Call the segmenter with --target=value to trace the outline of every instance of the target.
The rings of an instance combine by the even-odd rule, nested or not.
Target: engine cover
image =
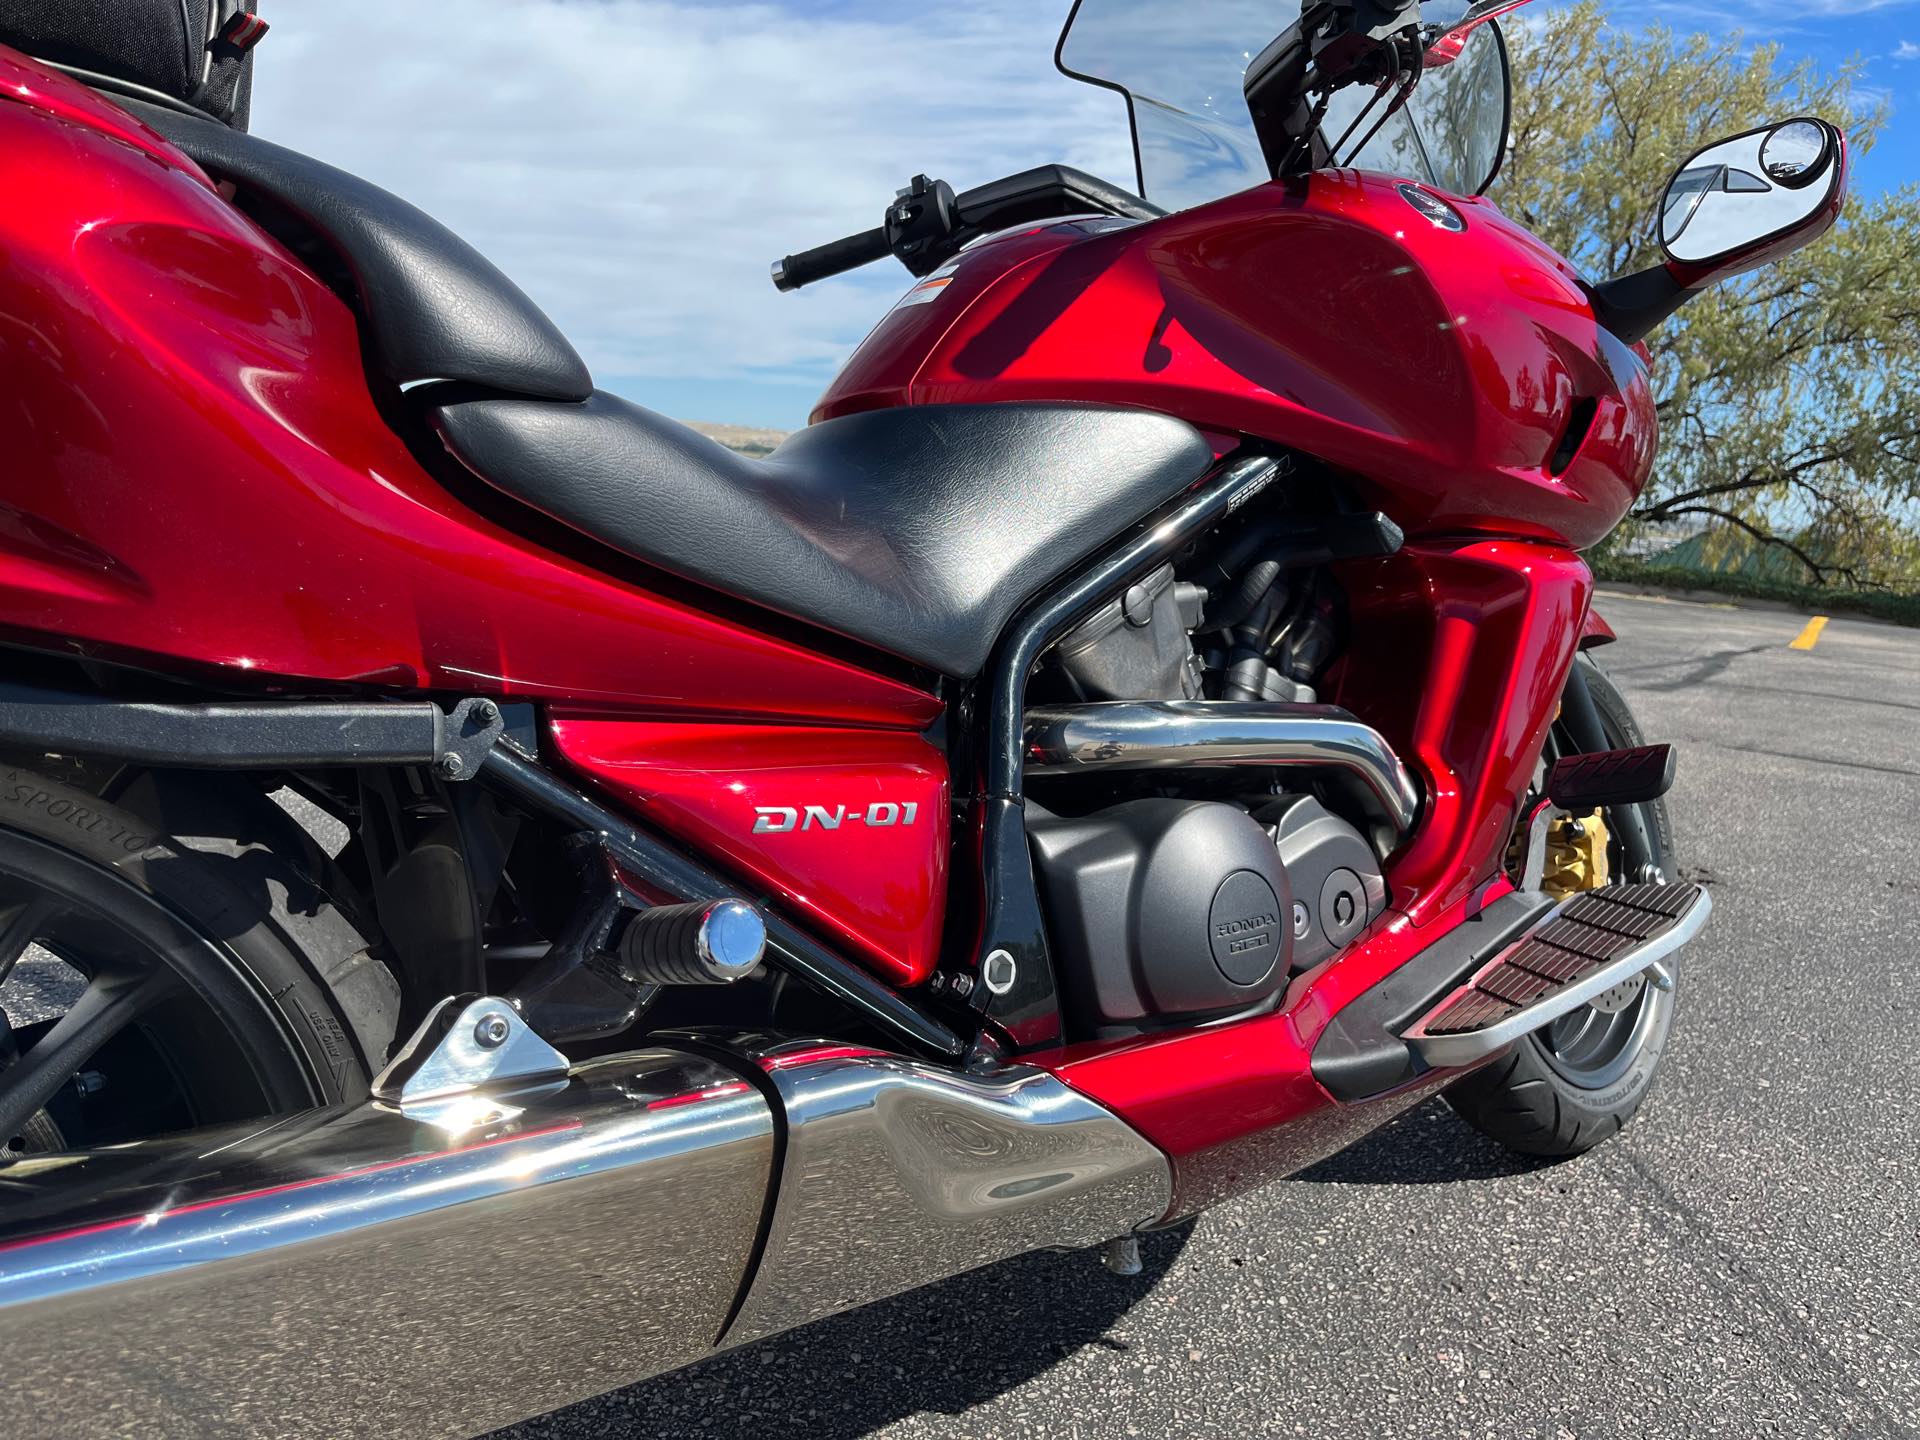
[[[1136,1027],[1153,1017],[1186,1016],[1246,1008],[1272,995],[1287,979],[1292,942],[1292,890],[1271,836],[1243,810],[1230,804],[1166,798],[1130,801],[1079,819],[1058,818],[1028,804],[1027,823],[1066,1004],[1082,1028]]]

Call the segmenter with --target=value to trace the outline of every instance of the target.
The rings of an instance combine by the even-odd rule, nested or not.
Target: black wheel
[[[1509,1056],[1465,1077],[1446,1092],[1451,1107],[1472,1125],[1511,1150],[1528,1155],[1562,1157],[1579,1154],[1618,1132],[1641,1107],[1652,1085],[1672,1026],[1676,990],[1659,988],[1638,975],[1517,1043]],[[1649,804],[1606,810],[1608,874],[1615,881],[1673,877],[1675,851],[1670,813],[1664,799]],[[1583,656],[1578,662],[1597,710],[1608,748],[1628,748],[1646,743],[1625,699],[1602,671]],[[1547,761],[1582,750],[1562,722],[1555,724]],[[1668,975],[1675,973],[1671,956],[1665,963]]]
[[[23,1152],[91,1148],[177,1129],[356,1099],[390,1048],[400,1000],[393,976],[368,951],[368,941],[328,893],[326,858],[279,808],[242,781],[181,774],[131,776],[108,801],[23,768],[0,769],[0,1165]]]

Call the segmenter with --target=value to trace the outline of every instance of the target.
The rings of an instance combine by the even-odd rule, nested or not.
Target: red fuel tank
[[[912,289],[864,342],[818,406],[815,419],[889,405],[1049,399],[1115,403],[1166,411],[1215,433],[1275,442],[1350,472],[1359,495],[1416,535],[1471,531],[1593,545],[1615,526],[1647,479],[1658,427],[1644,358],[1600,327],[1576,270],[1487,201],[1459,199],[1385,175],[1338,169],[1268,185],[1147,223],[1092,218],[1027,228],[988,238]]]

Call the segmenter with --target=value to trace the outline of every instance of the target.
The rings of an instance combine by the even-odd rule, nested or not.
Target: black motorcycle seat
[[[593,390],[587,366],[551,320],[507,277],[458,236],[415,207],[365,180],[296,152],[200,117],[115,97],[213,177],[235,182],[245,203],[259,197],[285,210],[325,239],[349,272],[357,292],[372,360],[387,380],[402,386],[430,381],[462,382],[508,393],[566,400],[584,400]]]
[[[1171,417],[1112,408],[1045,404],[914,407],[844,417],[798,432],[763,462],[741,457],[681,425],[594,389],[586,365],[545,314],[479,252],[420,210],[352,174],[212,121],[125,99],[121,101],[211,175],[236,183],[243,203],[283,209],[329,245],[356,290],[371,363],[385,378],[430,400],[439,381],[492,394],[439,407],[438,424],[450,450],[490,485],[639,561],[957,677],[977,674],[1006,622],[1028,597],[1201,476],[1212,450],[1193,428]]]
[[[602,392],[579,404],[485,398],[443,405],[436,422],[450,451],[490,485],[637,560],[958,678],[981,671],[1003,627],[1030,597],[1196,481],[1213,461],[1211,446],[1186,423],[1164,415],[1107,407],[1025,403],[907,407],[847,415],[797,431],[764,460],[744,457],[669,419]]]

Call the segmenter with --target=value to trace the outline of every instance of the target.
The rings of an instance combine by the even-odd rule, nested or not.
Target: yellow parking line
[[[1796,639],[1789,644],[1791,649],[1809,651],[1814,648],[1828,623],[1828,616],[1816,616],[1811,618]]]

